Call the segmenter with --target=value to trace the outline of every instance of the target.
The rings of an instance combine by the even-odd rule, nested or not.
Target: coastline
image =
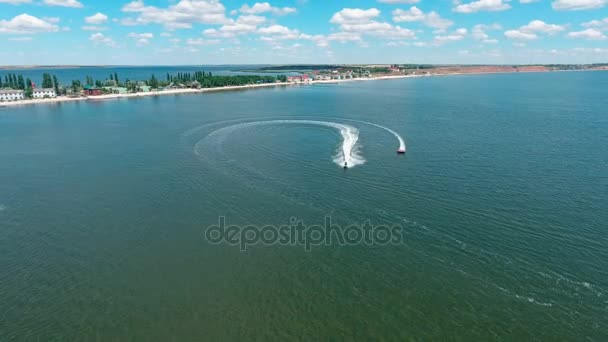
[[[466,73],[444,73],[421,75],[388,75],[368,78],[364,78],[321,80],[315,80],[307,82],[295,83],[286,82],[282,83],[250,84],[250,85],[218,87],[214,88],[193,89],[189,88],[159,91],[155,91],[124,94],[113,94],[83,97],[69,97],[63,96],[54,98],[25,100],[10,102],[0,102],[0,108],[45,104],[82,101],[93,101],[136,98],[143,97],[172,95],[193,94],[198,94],[212,92],[278,87],[283,87],[307,85],[322,84],[334,84],[350,82],[359,82],[385,80],[411,78],[431,77],[440,76],[467,75],[500,74],[523,73],[534,73],[555,72],[553,71],[521,71],[517,72],[488,72]],[[586,71],[604,71],[602,70],[583,70]]]

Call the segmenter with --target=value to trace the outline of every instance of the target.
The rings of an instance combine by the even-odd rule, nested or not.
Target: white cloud
[[[447,19],[441,18],[439,14],[433,11],[427,14],[414,6],[405,12],[405,10],[397,9],[392,12],[394,22],[410,22],[419,21],[423,23],[427,26],[432,28],[441,29],[446,29],[453,25],[453,22]]]
[[[571,32],[566,35],[570,38],[579,38],[589,40],[605,40],[607,37],[601,31],[597,29],[590,28],[582,31]]]
[[[208,29],[203,32],[206,35],[213,37],[220,37],[229,38],[238,35],[246,34],[255,32],[257,26],[253,25],[249,25],[237,23],[233,23],[235,24],[225,25],[218,29]]]
[[[491,30],[497,30],[502,28],[499,24],[486,25],[484,24],[480,24],[474,26],[471,33],[473,38],[478,41],[485,44],[494,44],[498,43],[498,40],[490,38],[486,31]]]
[[[415,4],[420,2],[420,0],[376,0],[381,3],[392,4]]]
[[[128,37],[132,38],[141,39],[150,39],[154,38],[154,34],[152,33],[135,33],[131,32],[133,33],[129,33]]]
[[[144,10],[146,6],[145,5],[143,1],[144,0],[135,0],[123,6],[122,11],[127,12],[139,12]]]
[[[227,24],[232,21],[225,16],[225,8],[219,0],[181,0],[177,3],[166,8],[160,8],[153,6],[146,6],[143,0],[136,0],[123,6],[122,11],[137,14],[137,18],[124,18],[121,23],[128,26],[148,24],[152,23],[164,25],[168,29],[187,29],[192,28],[192,24],[196,23],[205,24]]]
[[[527,4],[537,2],[541,0],[520,0],[519,2],[523,4]]]
[[[89,39],[90,40],[96,45],[102,44],[107,46],[110,47],[116,47],[117,45],[115,41],[110,38],[105,36],[101,33],[95,33],[90,36]]]
[[[521,40],[535,40],[539,38],[538,33],[544,33],[550,35],[552,35],[565,30],[564,26],[552,24],[548,24],[540,20],[532,20],[529,24],[522,26],[518,29],[514,30],[509,30],[505,32],[505,36],[510,39]]]
[[[510,38],[508,39],[523,40],[535,40],[539,38],[536,34],[523,32],[519,30],[509,30],[504,33],[505,37]]]
[[[558,10],[585,10],[601,8],[608,4],[608,0],[557,0],[552,3],[553,9]]]
[[[54,23],[55,24],[60,22],[60,18],[58,17],[44,17],[41,19],[50,23]]]
[[[464,28],[460,28],[447,35],[441,35],[435,36],[433,43],[435,45],[440,45],[448,42],[461,40],[465,38],[468,32],[468,30]]]
[[[296,8],[290,7],[284,7],[280,8],[278,7],[274,7],[267,2],[262,3],[256,3],[252,6],[245,4],[240,8],[240,12],[244,14],[256,14],[267,13],[269,12],[276,15],[285,15],[294,13],[297,11]]]
[[[89,24],[96,25],[103,24],[107,22],[108,20],[108,16],[102,13],[99,12],[91,16],[85,18],[85,22]]]
[[[31,0],[0,0],[0,3],[5,3],[13,5],[18,5],[23,4],[30,3],[33,1]]]
[[[601,20],[594,20],[580,24],[584,27],[593,28],[597,28],[601,30],[608,31],[608,18],[605,18]]]
[[[109,29],[107,27],[92,25],[87,25],[80,27],[84,30],[89,31],[104,31]]]
[[[375,8],[364,10],[356,8],[345,8],[340,11],[334,14],[330,20],[331,23],[338,24],[350,24],[363,22],[367,22],[380,15],[380,11]]]
[[[124,26],[136,26],[140,24],[133,18],[126,17],[128,18],[123,18],[120,20],[120,24]]]
[[[132,32],[128,34],[128,37],[133,39],[136,41],[136,45],[142,47],[140,46],[145,46],[150,44],[150,39],[154,38],[154,34],[150,33],[136,33]]]
[[[272,26],[260,28],[258,31],[259,34],[273,37],[273,39],[282,39],[280,40],[289,39],[296,39],[301,36],[298,30],[289,28],[281,25],[272,25]]]
[[[234,37],[238,35],[242,35],[256,32],[258,25],[264,23],[266,20],[266,18],[262,16],[249,15],[245,15],[239,17],[235,22],[225,25],[224,25],[218,29],[213,28],[203,31],[204,34],[213,37],[220,37],[229,38]]]
[[[520,28],[521,31],[528,32],[540,32],[552,35],[553,34],[566,30],[564,26],[552,24],[548,24],[540,20],[533,20],[528,24]]]
[[[337,32],[326,36],[322,35],[316,35],[312,36],[302,35],[301,38],[310,40],[315,43],[318,47],[322,47],[324,48],[329,46],[329,43],[334,41],[339,43],[354,42],[358,42],[363,45],[363,42],[360,34],[355,32]]]
[[[464,13],[473,13],[481,11],[499,11],[506,10],[511,8],[511,6],[502,0],[480,0],[472,2],[465,4],[458,4],[454,9],[455,12]]]
[[[409,10],[405,11],[406,10],[397,9],[392,12],[393,16],[393,20],[396,22],[406,22],[423,21],[426,17],[422,10],[418,9],[417,7],[413,6]]]
[[[356,8],[345,8],[334,14],[330,20],[331,23],[338,24],[341,30],[352,35],[369,35],[379,37],[385,39],[412,39],[416,37],[415,32],[409,29],[403,28],[399,26],[394,26],[388,23],[372,20],[380,15],[380,11],[375,8],[365,10]]]
[[[245,24],[250,25],[259,25],[265,22],[266,18],[262,16],[250,15],[244,15],[246,16],[241,16],[237,19],[237,23]]]
[[[574,48],[569,51],[576,53],[596,54],[606,54],[608,53],[608,49],[602,48],[587,48],[577,47],[579,48]]]
[[[60,28],[54,24],[39,18],[26,14],[22,14],[17,16],[10,20],[0,20],[0,33],[19,34],[27,34],[47,32],[57,32]]]
[[[44,4],[51,6],[71,7],[72,8],[82,8],[83,4],[76,0],[43,0]]]
[[[198,39],[187,39],[186,42],[187,45],[194,46],[209,45],[216,44],[220,43],[220,40],[215,39],[211,40],[205,40],[201,38],[196,38]]]
[[[326,40],[333,41],[342,42],[342,43],[346,42],[361,41],[361,37],[357,34],[352,32],[337,32],[339,33],[334,33],[329,35]]]
[[[32,37],[13,37],[8,39],[9,41],[22,42],[27,42],[32,40]]]

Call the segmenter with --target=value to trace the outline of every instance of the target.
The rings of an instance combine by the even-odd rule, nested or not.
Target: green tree
[[[81,81],[79,80],[74,80],[72,81],[72,85],[71,87],[74,93],[78,93],[80,92],[82,88]]]
[[[27,78],[26,81],[26,87],[24,95],[27,98],[32,98],[33,96],[33,85],[31,79]]]
[[[25,90],[26,86],[25,87],[25,82],[22,75],[19,75],[18,78],[18,89]]]
[[[57,78],[56,75],[53,75],[53,81],[55,92],[58,97],[59,94],[59,83]]]
[[[126,87],[128,92],[137,92],[137,83],[132,81],[129,81],[127,78],[126,83]]]
[[[154,75],[152,75],[148,83],[148,84],[151,88],[155,89],[159,87],[159,82]]]
[[[31,99],[33,96],[34,98],[34,90],[32,86],[32,80],[30,80],[29,78],[25,80],[25,92],[24,96],[29,99]]]
[[[41,87],[44,88],[53,88],[53,82],[50,74],[46,73],[43,74],[43,79]]]

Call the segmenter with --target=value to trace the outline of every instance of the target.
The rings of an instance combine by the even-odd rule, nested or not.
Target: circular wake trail
[[[365,121],[346,119],[341,119],[346,121],[362,123],[368,125],[374,126],[383,130],[387,131],[395,136],[399,142],[400,145],[399,148],[404,150],[406,149],[406,145],[403,138],[395,131],[387,127],[373,123]]]
[[[338,129],[342,137],[342,144],[338,152],[333,161],[340,166],[342,166],[346,163],[350,167],[363,164],[366,161],[359,155],[358,155],[355,149],[359,136],[359,130],[352,126],[333,122],[312,120],[270,120],[266,121],[260,121],[248,122],[229,126],[216,130],[208,135],[209,138],[215,136],[224,137],[236,130],[256,126],[282,124],[299,124],[323,126]],[[205,140],[203,138],[197,145]],[[195,147],[195,153],[198,147],[199,146]]]

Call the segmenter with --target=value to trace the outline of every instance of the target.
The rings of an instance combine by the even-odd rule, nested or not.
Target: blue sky
[[[575,63],[608,62],[608,0],[349,0],[276,0],[268,2],[246,2],[239,0],[0,0],[0,65],[101,64],[134,65],[304,63],[486,63],[490,64]]]

